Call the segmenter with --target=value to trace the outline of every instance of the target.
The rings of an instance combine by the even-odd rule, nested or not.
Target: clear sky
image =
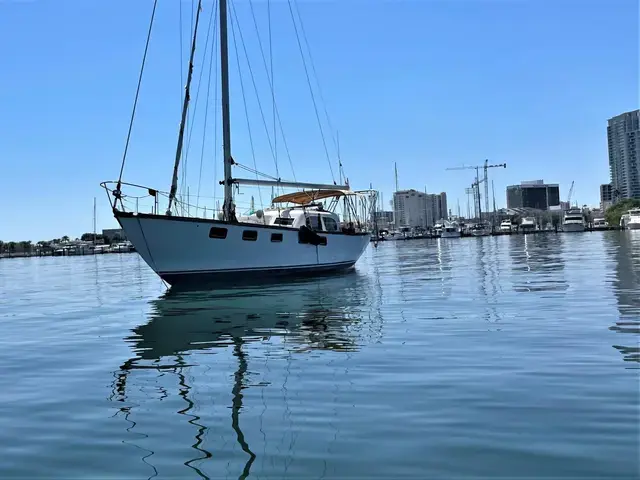
[[[606,134],[607,118],[639,107],[639,18],[638,0],[297,0],[332,127],[339,132],[341,158],[353,188],[375,187],[383,191],[386,204],[394,191],[393,164],[398,163],[400,187],[448,193],[450,207],[455,211],[457,198],[466,212],[464,189],[473,180],[473,171],[444,171],[449,166],[507,162],[509,168],[491,171],[498,205],[505,205],[505,185],[536,179],[559,184],[563,200],[573,179],[578,203],[598,204],[598,185],[609,181]],[[4,205],[0,212],[0,240],[40,240],[92,231],[93,198],[98,197],[98,229],[116,226],[99,181],[117,179],[153,0],[0,0],[0,190]],[[191,0],[183,0],[182,64],[178,0],[160,0],[124,179],[168,191],[175,152],[191,20]],[[275,94],[298,181],[332,182],[286,0],[270,1]],[[208,71],[204,72],[188,162],[187,182],[192,196],[201,178],[201,195],[211,195],[221,172],[219,136],[203,136],[203,119]],[[235,8],[269,126],[273,130],[271,103],[248,0],[235,0]],[[233,47],[231,41],[233,154],[237,162],[253,165]],[[274,174],[275,169],[247,67],[242,71],[259,170]],[[208,65],[204,46],[212,0],[205,1],[192,94],[194,100],[201,69]],[[267,49],[267,0],[252,0],[260,34]],[[280,177],[292,178],[281,136],[276,143]],[[208,131],[213,132],[213,120],[219,113],[211,87]],[[336,156],[325,119],[324,128],[334,167]],[[199,166],[203,138],[205,142],[202,175]]]

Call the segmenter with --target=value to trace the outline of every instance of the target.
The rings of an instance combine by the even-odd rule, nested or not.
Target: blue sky
[[[341,157],[353,188],[367,188],[370,182],[390,200],[394,188],[393,165],[397,161],[400,187],[448,193],[450,207],[466,210],[464,188],[472,182],[473,171],[444,171],[449,166],[507,162],[509,168],[492,171],[498,205],[505,205],[505,185],[536,178],[559,184],[564,199],[573,179],[579,203],[598,204],[598,185],[608,181],[606,119],[639,106],[639,16],[637,0],[423,0],[419,1],[297,0],[332,127],[339,132]],[[78,235],[92,229],[93,198],[98,197],[98,228],[115,226],[99,181],[117,179],[152,4],[151,0],[116,0],[108,2],[69,0],[0,0],[0,133],[0,188],[4,202],[0,215],[0,240],[36,240]],[[183,0],[183,51],[181,63],[178,1],[160,0],[124,180],[169,190],[189,39],[191,0]],[[273,67],[276,98],[297,180],[332,182],[286,0],[271,0]],[[192,196],[201,181],[201,195],[210,197],[221,172],[220,136],[214,137],[214,118],[219,115],[212,85],[207,134],[203,134],[208,59],[204,57],[207,24],[213,3],[207,0],[203,10],[191,99],[195,99],[200,71],[205,67],[187,165],[187,180]],[[235,8],[269,128],[273,130],[271,103],[248,0],[235,0]],[[237,162],[253,165],[232,41],[231,52],[233,152]],[[258,169],[273,174],[275,169],[245,60],[241,61]],[[252,0],[263,43],[267,42],[267,0]],[[291,178],[292,173],[279,136],[277,154],[280,177]],[[334,171],[336,154],[325,118],[323,124]],[[201,152],[204,160],[202,174],[198,174]]]

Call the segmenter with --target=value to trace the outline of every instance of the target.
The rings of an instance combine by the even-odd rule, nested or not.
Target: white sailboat
[[[220,64],[224,176],[224,205],[217,219],[185,215],[178,215],[180,201],[177,197],[178,174],[184,136],[198,25],[202,4],[199,0],[194,26],[178,142],[171,186],[168,194],[155,189],[148,189],[148,193],[154,200],[154,207],[151,213],[143,213],[125,207],[123,187],[146,188],[122,181],[122,172],[118,182],[104,182],[116,218],[135,248],[150,267],[164,280],[172,285],[213,280],[233,281],[237,277],[254,278],[260,274],[274,275],[309,274],[346,269],[354,266],[369,243],[370,234],[364,225],[357,220],[355,198],[363,193],[350,190],[348,183],[344,185],[289,182],[276,178],[266,180],[237,178],[232,175],[232,167],[237,164],[231,155],[231,137],[227,23],[227,0],[219,0]],[[296,188],[304,190],[274,198],[273,205],[290,204],[294,206],[259,210],[246,217],[236,217],[233,189],[241,185],[264,186],[279,188]],[[342,226],[338,214],[330,210],[339,204],[339,199],[346,210],[354,213],[348,217],[351,221]],[[158,200],[162,195],[168,199],[168,208],[164,214],[159,212]],[[318,200],[333,199],[328,210]]]

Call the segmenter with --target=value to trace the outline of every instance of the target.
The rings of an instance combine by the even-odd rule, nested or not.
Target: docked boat
[[[453,222],[445,221],[442,229],[440,237],[443,238],[457,238],[461,237],[461,231],[459,226],[457,222]]]
[[[309,274],[346,269],[354,266],[369,243],[370,233],[354,212],[360,211],[359,192],[353,192],[348,184],[325,184],[282,181],[279,176],[269,176],[240,163],[232,157],[229,73],[228,57],[227,0],[219,0],[217,14],[220,39],[220,60],[223,168],[224,203],[216,218],[189,215],[193,208],[177,190],[187,120],[198,28],[203,2],[199,0],[195,15],[181,118],[171,184],[168,192],[124,182],[122,177],[126,156],[126,148],[118,181],[101,183],[107,191],[115,217],[138,253],[161,278],[172,285],[212,280],[230,281],[239,277]],[[236,216],[236,192],[242,186],[267,187],[283,193],[271,201],[272,207],[255,211],[246,216]],[[143,213],[130,205],[138,201],[140,190],[153,199],[152,213]],[[233,175],[233,169],[242,168],[256,175],[254,179],[240,178]],[[335,210],[342,206],[346,221],[344,228]],[[160,202],[167,201],[166,213],[161,213]],[[284,195],[284,188],[302,190]],[[153,25],[152,14],[147,41],[150,37]],[[126,189],[139,189],[133,194],[127,194]],[[322,200],[330,201],[328,209]],[[131,122],[135,115],[135,102]]]
[[[624,228],[634,230],[640,230],[640,208],[635,208],[630,210],[629,210],[625,220]]]
[[[469,234],[476,237],[483,236],[490,236],[492,232],[491,224],[483,223],[473,224],[469,229]]]
[[[609,226],[608,222],[603,218],[595,218],[593,222],[593,229],[596,230],[606,230],[610,227]]]
[[[537,227],[537,223],[534,217],[524,217],[521,222],[520,225],[520,230],[524,233],[528,233],[536,231]]]
[[[581,209],[572,208],[565,212],[563,222],[563,232],[584,232],[585,228],[585,222],[583,213]]]
[[[510,220],[505,220],[501,222],[500,227],[500,232],[505,233],[511,233],[515,226],[513,226]]]

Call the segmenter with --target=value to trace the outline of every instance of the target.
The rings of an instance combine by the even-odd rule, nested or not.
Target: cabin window
[[[277,217],[274,221],[274,225],[292,225],[294,220],[295,219],[291,218]]]
[[[322,226],[320,222],[320,217],[317,215],[308,215],[306,221],[308,226],[312,229],[317,231],[321,231],[322,230]]]
[[[324,216],[323,218],[325,229],[326,231],[331,232],[335,232],[339,230],[338,225],[334,218],[328,216]]]
[[[255,241],[257,240],[258,232],[254,230],[244,230],[243,232],[242,239],[246,241]]]
[[[209,232],[209,238],[216,239],[226,239],[227,235],[227,230],[226,228],[216,227],[212,227]]]
[[[282,242],[283,240],[283,234],[281,233],[272,233],[271,236],[271,242]]]

